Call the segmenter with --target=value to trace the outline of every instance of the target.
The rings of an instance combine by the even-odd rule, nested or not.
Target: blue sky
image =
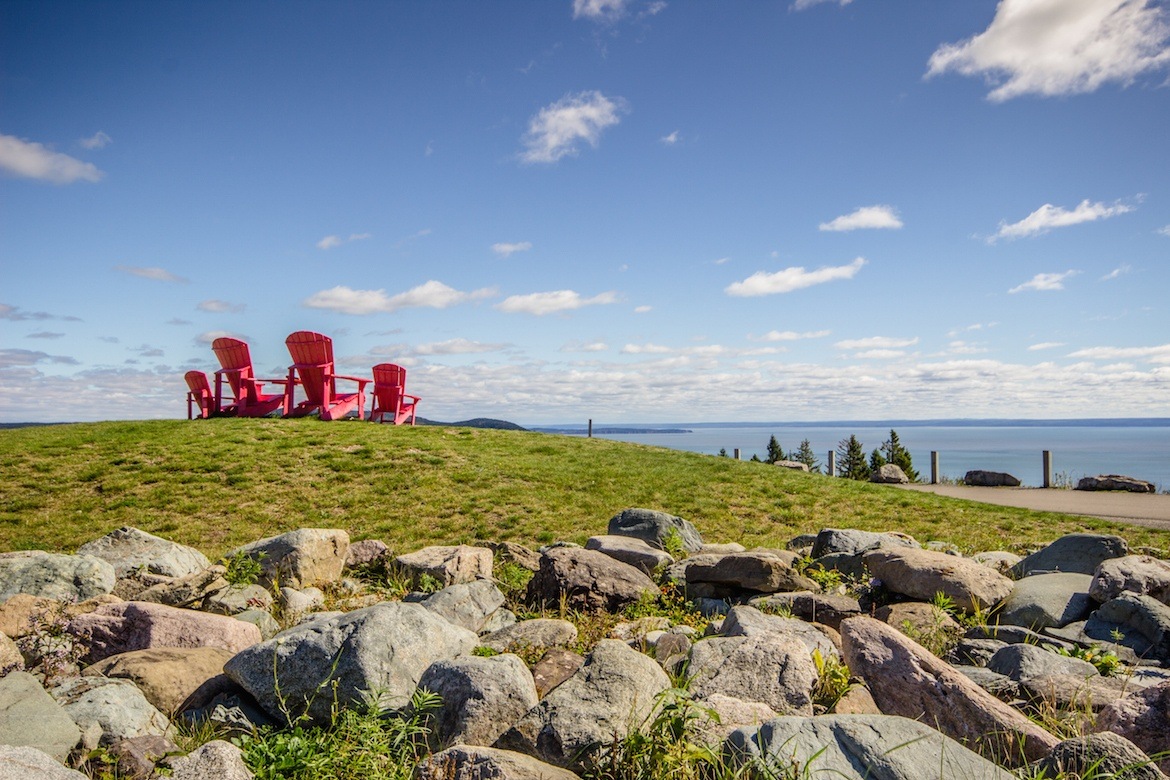
[[[4,2],[0,14],[0,422],[183,417],[186,370],[217,368],[209,341],[224,333],[247,339],[261,375],[284,376],[287,333],[304,328],[329,334],[347,373],[365,374],[379,361],[405,364],[423,416],[443,420],[485,416],[535,423],[870,419],[893,418],[1170,416],[1170,6],[1154,0],[797,0],[725,3],[633,0],[543,0],[539,2]]]

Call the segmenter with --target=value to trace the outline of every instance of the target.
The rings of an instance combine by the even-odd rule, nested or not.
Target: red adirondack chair
[[[331,338],[321,334],[308,331],[298,331],[289,335],[285,342],[294,364],[290,366],[284,401],[284,416],[304,416],[318,409],[320,419],[328,421],[342,418],[356,409],[359,419],[364,419],[365,387],[371,380],[363,378],[340,375],[335,372]],[[336,382],[339,378],[357,383],[357,393],[337,393]],[[294,389],[299,384],[306,399],[293,406]]]
[[[197,406],[200,418],[205,419],[220,413],[209,385],[207,376],[203,371],[192,370],[185,373],[185,379],[189,389],[187,397],[188,420],[194,419],[194,411]]]
[[[403,367],[388,363],[383,363],[373,367],[373,399],[370,420],[376,422],[384,422],[388,419],[396,425],[408,419],[411,425],[415,424],[416,405],[422,399],[405,393],[406,371]]]
[[[264,383],[285,385],[286,379],[257,379],[254,374],[249,348],[245,342],[231,337],[223,337],[213,340],[212,347],[221,365],[221,369],[216,371],[215,401],[218,408],[224,408],[223,385],[225,378],[230,389],[238,417],[259,417],[271,414],[283,406],[285,395],[284,390],[279,394],[264,394],[263,387]]]

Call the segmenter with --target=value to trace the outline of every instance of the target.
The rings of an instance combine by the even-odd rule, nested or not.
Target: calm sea
[[[1170,489],[1170,420],[1160,420],[1148,425],[994,425],[921,425],[893,424],[902,444],[910,451],[915,468],[925,480],[930,478],[930,451],[938,451],[943,476],[960,478],[970,469],[1010,472],[1028,486],[1042,485],[1042,451],[1051,450],[1053,474],[1074,481],[1085,475],[1122,474],[1154,482],[1159,490]],[[710,454],[725,449],[730,456],[739,447],[742,459],[765,455],[769,437],[774,435],[786,453],[797,448],[806,437],[823,465],[829,452],[852,433],[861,441],[867,454],[888,438],[890,423],[834,424],[783,424],[693,425],[663,426],[689,429],[689,433],[594,433],[598,437]]]

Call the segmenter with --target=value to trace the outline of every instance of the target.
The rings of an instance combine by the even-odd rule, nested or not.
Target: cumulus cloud
[[[1127,264],[1124,264],[1114,269],[1110,272],[1100,277],[1100,281],[1107,281],[1115,279],[1130,272],[1132,267]]]
[[[660,138],[659,141],[665,145],[670,146],[677,144],[680,140],[680,134],[677,129],[669,134]]]
[[[1038,273],[1030,280],[1008,290],[1009,295],[1029,290],[1040,291],[1056,291],[1064,289],[1064,280],[1080,272],[1074,270],[1070,270],[1062,273]]]
[[[491,250],[498,255],[506,258],[517,252],[522,252],[531,250],[532,246],[531,242],[526,242],[508,243],[504,242],[496,243],[491,246]]]
[[[52,151],[39,143],[22,140],[14,136],[0,134],[0,169],[18,177],[47,181],[54,184],[67,184],[79,181],[99,182],[104,175],[97,167],[64,154]]]
[[[1062,342],[1040,342],[1027,347],[1027,351],[1042,351],[1061,347],[1066,345]]]
[[[212,330],[198,334],[195,338],[195,344],[202,346],[209,345],[217,339],[223,337],[235,338],[244,341],[248,340],[246,336],[236,332],[224,330]]]
[[[903,338],[879,336],[839,341],[834,344],[837,349],[845,350],[898,349],[915,345],[920,341],[917,337],[909,338]]]
[[[112,142],[112,137],[101,131],[97,131],[93,136],[79,140],[80,145],[86,149],[91,150],[96,150],[104,148]]]
[[[861,229],[898,229],[904,226],[894,207],[883,205],[871,206],[860,207],[850,214],[839,216],[829,222],[819,224],[819,230],[824,231],[846,232]]]
[[[823,267],[811,272],[802,267],[791,267],[772,273],[760,271],[742,281],[731,284],[724,291],[729,295],[740,297],[750,297],[790,292],[804,288],[833,281],[853,278],[866,263],[865,258],[859,257],[848,265],[832,267]]]
[[[610,347],[604,341],[598,340],[586,342],[582,342],[578,340],[572,340],[562,345],[558,351],[568,353],[575,353],[582,352],[586,353],[601,352],[607,351]]]
[[[317,242],[316,247],[322,250],[327,250],[335,248],[342,245],[343,241],[338,235],[328,235]]]
[[[1167,225],[1155,231],[1160,235],[1170,237],[1170,225]]]
[[[818,338],[821,338],[829,335],[831,331],[827,330],[798,332],[789,330],[785,331],[772,330],[758,337],[748,336],[753,340],[769,342],[790,341]]]
[[[573,19],[583,18],[595,21],[613,21],[622,17],[625,13],[630,0],[573,0]]]
[[[1110,218],[1133,211],[1133,207],[1120,202],[1110,205],[1100,202],[1093,203],[1086,199],[1071,211],[1051,204],[1045,204],[1018,222],[1009,224],[1002,222],[996,234],[987,240],[992,243],[1001,238],[1013,239],[1045,234],[1054,228],[1063,227]]]
[[[671,347],[650,343],[645,344],[627,344],[622,347],[620,351],[621,354],[632,354],[636,355],[643,354],[669,354],[674,351]]]
[[[1110,82],[1127,86],[1138,76],[1165,68],[1170,62],[1170,23],[1162,6],[1149,0],[1001,0],[991,24],[985,31],[959,43],[941,45],[930,58],[927,78],[952,71],[968,76],[981,76],[995,86],[987,97],[996,103],[1024,95],[1057,96],[1091,92]]]
[[[514,295],[497,304],[495,308],[506,313],[525,313],[539,316],[579,309],[586,306],[612,304],[617,302],[618,298],[616,293],[612,291],[604,292],[592,297],[586,298],[571,290],[560,290],[556,291],[541,292],[524,295]]]
[[[620,122],[620,115],[627,110],[627,103],[621,98],[608,98],[598,91],[583,91],[579,93],[566,95],[558,101],[540,110],[529,122],[528,129],[522,140],[525,150],[519,155],[522,161],[528,163],[553,163],[567,156],[576,156],[582,141],[596,148],[604,130]]]
[[[640,305],[633,308],[634,313],[638,314],[642,314],[647,313],[651,311],[653,307],[649,305]]]
[[[443,341],[411,346],[407,345],[395,345],[396,353],[402,353],[417,356],[426,356],[472,354],[497,352],[506,349],[511,345],[504,343],[487,343],[461,338],[455,338]]]
[[[1170,344],[1147,347],[1118,347],[1106,346],[1086,348],[1072,352],[1068,357],[1092,360],[1145,360],[1157,362],[1164,362],[1170,358]]]
[[[184,284],[188,284],[190,280],[184,277],[179,276],[159,267],[143,267],[123,265],[114,266],[114,270],[131,275],[155,281]]]
[[[242,313],[246,308],[246,304],[238,304],[216,299],[210,299],[200,302],[196,307],[198,310],[211,313]]]
[[[458,291],[439,281],[431,280],[404,292],[389,297],[384,290],[356,290],[343,285],[317,292],[303,301],[303,305],[310,308],[325,309],[345,314],[362,315],[377,313],[389,313],[405,308],[433,308],[442,309],[458,304],[477,301],[497,295],[495,288],[484,288],[470,292]]]
[[[44,352],[19,349],[0,349],[0,369],[24,366],[30,366],[43,362],[66,365],[79,365],[78,361],[71,357],[50,355]]]

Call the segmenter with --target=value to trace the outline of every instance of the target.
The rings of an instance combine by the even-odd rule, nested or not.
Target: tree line
[[[918,472],[914,469],[910,453],[901,443],[895,430],[891,429],[888,438],[878,447],[872,450],[867,459],[863,444],[853,435],[841,440],[836,447],[836,474],[840,477],[866,481],[885,464],[897,465],[913,483],[919,480]],[[822,473],[822,464],[815,456],[809,439],[803,439],[796,450],[785,453],[775,435],[771,435],[767,445],[765,458],[753,454],[752,461],[774,464],[780,461],[792,461],[806,465],[811,473]],[[719,455],[727,456],[726,449],[721,449]]]

